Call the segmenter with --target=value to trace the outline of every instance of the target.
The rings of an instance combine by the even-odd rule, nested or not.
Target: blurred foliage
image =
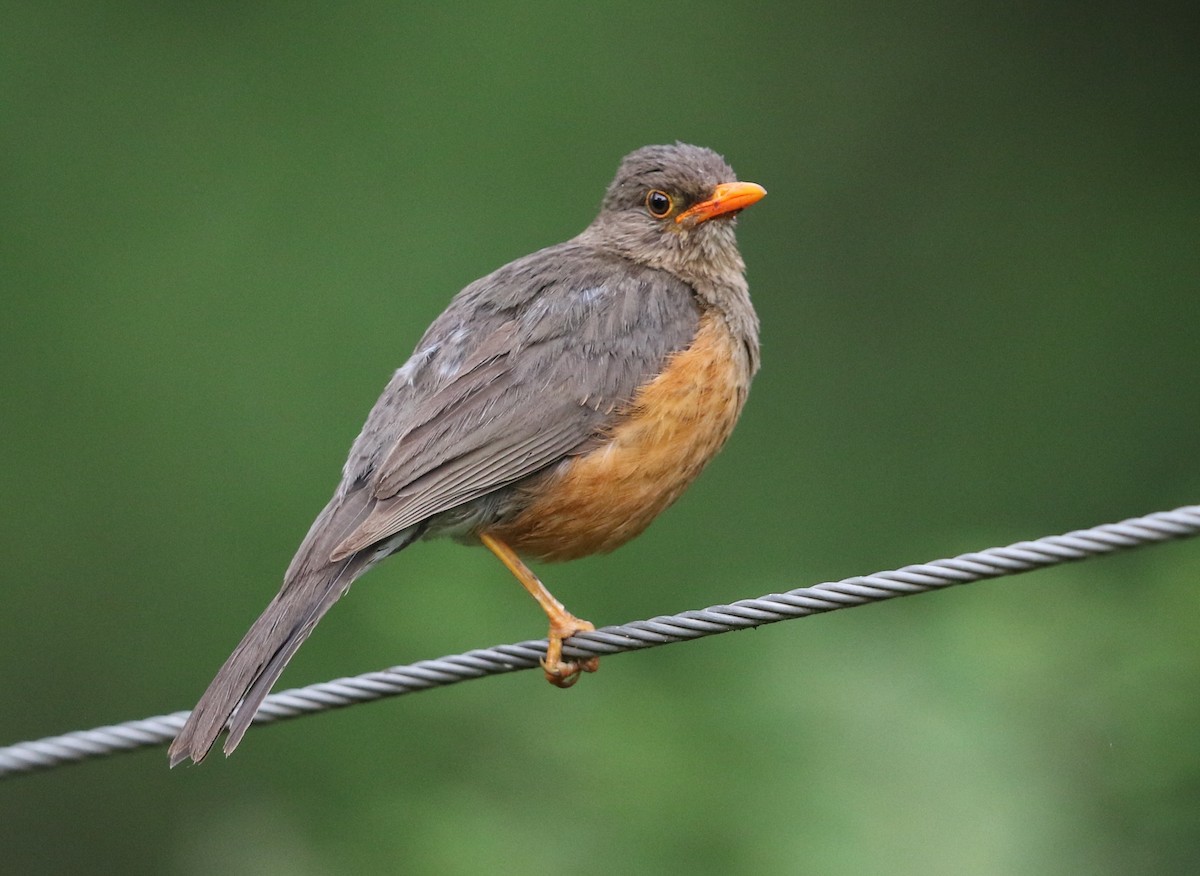
[[[0,382],[0,554],[6,574],[0,640],[4,672],[0,743],[188,708],[276,586],[294,547],[325,500],[367,408],[431,319],[460,286],[513,257],[575,234],[591,217],[620,156],[640,145],[678,139],[712,146],[772,194],[744,216],[739,233],[763,327],[765,365],[734,441],[696,487],[643,538],[614,555],[542,570],[555,591],[580,615],[608,624],[841,577],[1195,502],[1199,499],[1200,86],[1193,13],[1183,5],[922,3],[281,4],[5,3],[0,40]],[[73,767],[0,785],[0,853],[8,873],[230,874],[604,872],[895,874],[1192,873],[1200,853],[1199,543],[1181,545],[606,661],[602,672],[565,695],[527,673],[253,731],[234,759],[168,773],[163,750]],[[371,573],[333,612],[282,679],[290,686],[543,633],[538,611],[485,552],[439,544],[417,547]]]

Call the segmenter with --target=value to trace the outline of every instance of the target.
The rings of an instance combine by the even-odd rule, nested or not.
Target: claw
[[[581,672],[596,672],[599,666],[599,657],[591,657],[578,661],[562,659],[562,649],[563,641],[580,632],[594,631],[594,625],[564,612],[564,616],[554,618],[549,631],[546,657],[540,660],[547,681],[559,688],[565,689],[573,686],[579,680]]]

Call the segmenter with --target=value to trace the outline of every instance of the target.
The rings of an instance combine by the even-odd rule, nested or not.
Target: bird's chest
[[[564,560],[612,550],[641,533],[658,514],[676,500],[727,440],[743,407],[751,377],[751,366],[742,341],[731,333],[722,317],[704,314],[693,344],[671,357],[662,373],[641,387],[627,411],[593,450],[563,462],[529,493],[533,500],[513,520],[493,530],[518,551],[547,560]]]

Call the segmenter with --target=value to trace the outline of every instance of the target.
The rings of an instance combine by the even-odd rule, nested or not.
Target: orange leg
[[[579,632],[591,631],[595,629],[594,625],[569,613],[506,543],[486,532],[479,536],[482,542],[512,573],[539,604],[550,620],[547,654],[541,663],[548,682],[563,688],[572,686],[578,679],[580,671],[595,672],[598,668],[598,658],[594,657],[577,662],[562,660],[562,641]]]

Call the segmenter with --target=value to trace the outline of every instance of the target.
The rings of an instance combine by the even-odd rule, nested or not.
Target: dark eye
[[[659,219],[663,218],[669,214],[673,207],[673,202],[670,196],[661,190],[652,190],[647,194],[645,203],[648,211],[652,217]]]

